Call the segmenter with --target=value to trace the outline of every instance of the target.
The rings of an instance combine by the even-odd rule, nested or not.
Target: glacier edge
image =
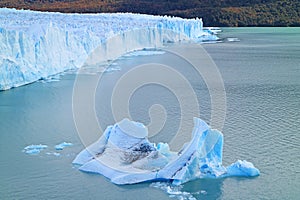
[[[135,50],[139,50],[145,48],[156,48],[162,46],[164,42],[174,42],[186,39],[191,39],[199,41],[203,35],[203,24],[201,19],[184,19],[176,17],[156,16],[126,13],[102,14],[67,14],[0,8],[0,90],[4,90],[30,83],[62,72],[71,69],[79,68],[86,64],[94,64],[116,58],[125,53]],[[210,40],[216,40],[217,36],[211,35]]]

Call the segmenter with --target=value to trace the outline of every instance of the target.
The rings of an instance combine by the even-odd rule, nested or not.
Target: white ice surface
[[[79,68],[85,65],[96,65],[99,63],[117,58],[125,53],[145,48],[156,48],[162,46],[163,42],[174,42],[185,39],[192,39],[198,41],[216,39],[214,35],[209,35],[203,32],[203,24],[201,19],[184,19],[176,17],[167,17],[126,13],[104,14],[67,14],[44,12],[30,11],[0,8],[0,90],[4,90],[33,82],[67,70]]]

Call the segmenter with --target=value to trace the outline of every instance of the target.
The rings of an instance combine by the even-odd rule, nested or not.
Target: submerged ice
[[[170,181],[172,184],[177,185],[199,178],[217,178],[233,176],[241,176],[248,177],[257,176],[261,173],[252,163],[239,160],[227,167],[222,165],[223,136],[221,132],[211,129],[202,119],[194,118],[194,128],[192,134],[193,139],[179,152],[174,152],[170,151],[168,144],[164,143],[153,144],[147,138],[148,134],[148,130],[143,124],[125,119],[115,125],[107,127],[104,133],[99,140],[85,149],[77,155],[73,162],[75,164],[82,165],[78,168],[82,171],[101,174],[108,178],[115,184],[131,184],[149,181]]]
[[[95,65],[108,60],[112,60],[128,52],[145,48],[156,48],[161,46],[165,42],[174,42],[186,39],[190,39],[198,41],[207,40],[214,40],[219,39],[214,35],[203,32],[203,24],[201,19],[184,19],[176,17],[167,17],[126,13],[104,14],[67,14],[44,12],[31,11],[0,8],[0,90],[4,90],[33,82],[62,72],[67,70],[79,68],[86,64],[91,65]],[[97,56],[92,56],[97,49]]]

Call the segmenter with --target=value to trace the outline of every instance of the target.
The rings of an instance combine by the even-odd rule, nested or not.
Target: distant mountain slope
[[[72,12],[88,13],[95,12],[128,12],[152,14],[167,15],[174,15],[188,18],[195,17],[202,17],[207,26],[300,26],[300,0],[213,0],[131,0],[0,0],[0,7],[12,7],[20,9],[22,8],[27,9],[47,11]]]

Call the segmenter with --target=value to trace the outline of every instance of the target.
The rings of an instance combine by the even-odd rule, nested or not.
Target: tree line
[[[189,18],[202,17],[207,26],[300,26],[300,0],[214,0],[26,0],[22,1],[18,0],[2,0],[0,3],[0,7],[12,7],[20,9],[28,9],[46,11],[71,12],[87,13],[106,12],[128,12],[161,15],[169,15]]]

